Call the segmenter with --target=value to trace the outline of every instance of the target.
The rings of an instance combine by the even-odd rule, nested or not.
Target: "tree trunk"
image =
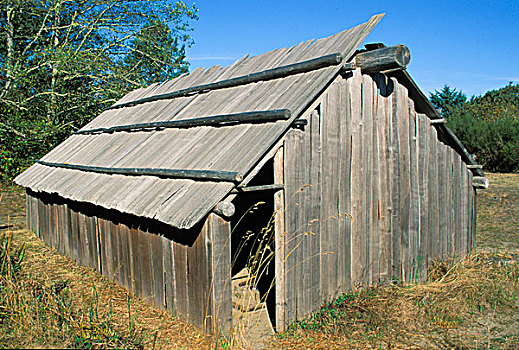
[[[13,5],[8,3],[6,11],[6,24],[7,46],[6,69],[6,81],[3,89],[0,94],[0,99],[4,98],[7,94],[10,88],[12,81],[14,65],[14,26],[13,21],[14,19],[15,9]]]

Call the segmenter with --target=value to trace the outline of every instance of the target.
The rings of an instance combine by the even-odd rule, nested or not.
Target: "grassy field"
[[[381,287],[371,287],[340,297],[309,318],[295,323],[287,332],[275,336],[265,344],[267,348],[284,349],[317,348],[323,349],[364,348],[391,349],[417,348],[460,349],[519,349],[519,174],[488,174],[491,184],[490,189],[478,191],[478,246],[474,253],[461,261],[452,261],[439,264],[431,271],[426,284],[399,284]],[[4,185],[0,194],[0,219],[2,243],[0,254],[0,272],[2,295],[0,302],[0,346],[4,347],[169,348],[207,349],[218,347],[229,348],[229,342],[202,335],[193,327],[149,306],[88,268],[82,267],[48,247],[23,227],[24,194],[19,188]]]

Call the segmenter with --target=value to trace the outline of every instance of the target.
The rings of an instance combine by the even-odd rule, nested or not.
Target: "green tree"
[[[173,4],[165,0],[0,0],[0,177],[9,178],[22,170],[96,115],[104,108],[116,101],[129,90],[143,86],[155,79],[169,79],[188,69],[184,49],[192,44],[190,23],[197,19],[197,8],[178,1]],[[146,64],[137,67],[129,65],[130,57],[137,57],[137,52],[146,58]],[[153,62],[161,62],[160,76],[152,71]],[[167,44],[163,48],[156,44],[162,39]],[[153,74],[152,78],[140,76],[148,73]],[[152,43],[156,46],[145,46]]]
[[[136,36],[132,43],[132,49],[125,59],[124,65],[128,72],[131,80],[141,85],[148,85],[157,82],[162,82],[172,78],[188,71],[189,64],[185,59],[185,44],[179,45],[178,39],[173,36],[171,31],[168,26],[159,20],[150,20]]]
[[[447,118],[451,115],[454,110],[462,108],[467,99],[466,95],[462,92],[452,88],[447,85],[443,85],[445,86],[439,91],[435,90],[435,92],[430,94],[430,99],[432,103],[435,107],[440,110],[443,117]]]

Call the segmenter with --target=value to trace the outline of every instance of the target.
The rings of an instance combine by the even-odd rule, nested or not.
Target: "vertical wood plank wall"
[[[475,193],[472,187],[472,173],[453,149],[438,141],[436,130],[427,116],[416,112],[406,89],[395,80],[379,74],[373,76],[362,75],[358,69],[348,78],[338,77],[327,90],[316,109],[304,117],[309,122],[304,130],[292,129],[286,137],[284,147],[285,217],[284,287],[285,297],[284,320],[288,323],[306,316],[319,307],[322,303],[356,287],[392,280],[424,280],[432,260],[463,256],[475,246]]]
[[[192,247],[181,244],[162,236],[93,216],[88,216],[72,209],[66,204],[54,204],[27,193],[27,219],[28,229],[36,232],[41,239],[61,253],[73,259],[80,264],[94,269],[112,281],[126,288],[137,296],[160,308],[165,309],[174,314],[208,332],[228,331],[231,327],[232,307],[230,264],[231,256],[230,244],[228,240],[230,233],[230,224],[215,214],[210,214]]]

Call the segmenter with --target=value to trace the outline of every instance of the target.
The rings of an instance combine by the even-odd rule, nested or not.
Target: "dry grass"
[[[486,174],[490,181],[490,187],[486,190],[478,191],[477,201],[478,217],[477,229],[478,249],[486,251],[519,250],[519,174]]]
[[[146,348],[169,349],[187,348],[191,349],[212,348],[215,341],[211,338],[203,335],[194,327],[175,318],[166,312],[158,310],[129,294],[126,290],[111,282],[91,269],[79,265],[47,246],[32,233],[26,230],[12,231],[12,249],[16,250],[27,241],[26,251],[22,261],[20,276],[16,279],[2,280],[3,290],[0,309],[0,347],[15,348],[62,348],[66,347],[99,348]]]
[[[516,256],[497,256],[493,254],[478,253],[471,256],[455,264],[449,263],[438,264],[435,270],[431,271],[428,282],[424,284],[401,284],[382,287],[371,287],[354,293],[343,295],[333,302],[326,305],[311,317],[294,324],[289,331],[278,336],[270,347],[288,349],[305,347],[332,348],[462,348],[507,348],[514,349],[519,347],[519,264]]]

